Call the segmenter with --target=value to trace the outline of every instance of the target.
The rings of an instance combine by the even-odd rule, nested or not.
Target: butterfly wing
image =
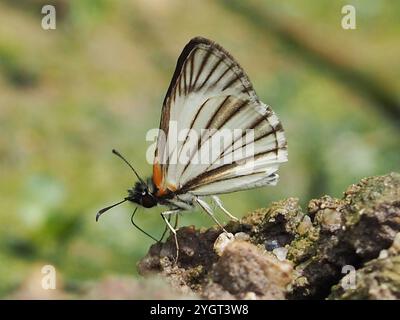
[[[286,141],[282,126],[271,108],[260,102],[245,72],[229,53],[217,44],[209,40],[198,37],[191,40],[185,47],[180,56],[170,85],[164,100],[153,169],[153,181],[161,195],[169,191],[180,193],[190,192],[196,195],[203,195],[224,193],[276,183],[279,164],[287,160]],[[221,144],[220,136],[221,132],[235,132]],[[247,139],[247,132],[252,132],[251,139]],[[250,154],[243,150],[251,150]]]

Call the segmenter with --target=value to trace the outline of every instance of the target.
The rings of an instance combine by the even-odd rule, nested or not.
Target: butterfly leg
[[[162,242],[162,239],[163,241],[165,235],[168,230],[168,228],[167,224],[166,224],[163,232],[159,240],[158,241],[158,242]],[[168,221],[169,223],[171,219],[171,215],[169,215],[168,217]],[[176,227],[173,228],[176,229]]]
[[[175,216],[174,229],[177,230],[178,222],[179,218],[179,214],[175,214]]]
[[[170,220],[171,215],[176,214],[181,210],[169,210],[171,211],[166,211],[161,213],[161,216],[166,224],[166,225],[170,230],[173,234],[175,239],[176,248],[176,252],[175,263],[178,261],[179,251],[179,246],[178,242],[176,229],[171,225]]]
[[[199,205],[214,221],[225,233],[229,233],[226,230],[216,218],[209,205],[204,201],[198,198],[197,197],[195,201],[199,204]]]
[[[163,241],[165,235],[169,228],[167,224],[166,224],[163,232],[159,240],[158,241],[158,242],[162,242],[162,239]],[[179,215],[177,214],[175,214],[175,220],[173,228],[176,230],[177,230],[178,222]],[[168,222],[172,223],[171,222],[171,220],[172,214],[169,214],[168,217]]]
[[[235,221],[239,221],[239,219],[231,214],[231,213],[224,208],[222,202],[219,197],[215,196],[212,196],[212,198],[216,205],[231,219]]]

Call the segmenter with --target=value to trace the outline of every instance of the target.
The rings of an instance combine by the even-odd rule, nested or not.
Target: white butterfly
[[[202,197],[211,196],[217,206],[232,219],[236,219],[222,205],[222,201],[215,195],[269,185],[275,185],[278,180],[277,170],[280,164],[287,161],[287,145],[283,128],[278,118],[271,108],[260,101],[255,92],[249,79],[241,67],[227,51],[214,42],[197,36],[185,46],[180,56],[163,104],[160,125],[160,132],[157,142],[153,166],[153,175],[146,183],[116,150],[112,151],[120,157],[132,168],[139,180],[132,189],[128,190],[128,196],[122,201],[99,211],[96,218],[109,209],[125,201],[130,201],[147,208],[162,204],[169,209],[161,214],[168,227],[175,236],[177,247],[176,230],[170,223],[171,216],[183,210],[191,210],[197,204],[222,228],[214,216],[213,210]],[[221,131],[240,133],[231,135],[231,139],[221,144],[216,138]],[[242,141],[247,132],[252,132],[252,140]],[[183,139],[176,139],[175,132],[183,134]],[[249,148],[254,152],[250,155],[242,151]]]

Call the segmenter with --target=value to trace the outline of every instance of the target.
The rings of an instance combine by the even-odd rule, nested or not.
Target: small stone
[[[244,295],[243,299],[246,300],[257,300],[257,297],[255,293],[251,291],[249,292],[248,292]]]
[[[322,211],[322,215],[321,224],[324,228],[332,232],[337,230],[341,228],[341,213],[335,210],[326,208]]]
[[[267,251],[272,251],[277,248],[279,247],[278,242],[277,240],[269,240],[265,242],[265,247]]]
[[[221,286],[224,290],[234,295],[238,298],[242,298],[249,292],[253,292],[257,293],[257,298],[262,299],[284,299],[286,287],[292,280],[293,271],[293,267],[291,263],[287,261],[280,261],[257,246],[248,242],[240,241],[232,241],[225,249],[223,254],[213,266],[211,274],[211,282],[216,283]]]
[[[233,242],[235,238],[233,234],[232,233],[228,233],[222,232],[218,237],[214,243],[214,247],[213,248],[219,257],[220,256],[222,255],[224,250],[229,243]]]
[[[275,255],[279,261],[284,261],[286,258],[288,251],[288,249],[284,247],[279,247],[281,248],[276,248],[272,251]]]
[[[248,241],[250,239],[250,235],[246,234],[248,233],[242,232],[237,232],[234,236],[236,240]]]
[[[379,254],[379,255],[378,259],[386,259],[389,255],[388,250],[381,250]]]
[[[310,217],[307,215],[306,215],[301,222],[297,228],[297,232],[301,235],[303,235],[312,228],[312,223]]]

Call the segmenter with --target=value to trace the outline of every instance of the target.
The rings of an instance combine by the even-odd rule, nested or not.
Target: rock
[[[176,265],[175,260],[176,250],[174,237],[170,236],[165,243],[157,243],[152,245],[148,253],[138,264],[138,268],[139,274],[146,276],[158,273],[165,277],[173,288],[184,293],[197,293],[201,289],[204,278],[212,267],[213,263],[217,261],[218,256],[214,249],[214,245],[218,237],[222,231],[214,227],[204,231],[197,230],[192,226],[180,228],[177,233],[179,244],[179,258]]]
[[[279,247],[281,248],[275,248],[273,251],[273,252],[279,261],[283,261],[285,260],[287,255],[288,249],[284,247]]]
[[[224,228],[235,237],[224,235],[219,229],[197,230],[193,227],[183,227],[178,230],[178,239],[180,246],[178,262],[174,265],[175,251],[175,243],[173,237],[169,237],[166,242],[153,245],[146,256],[139,263],[139,272],[144,275],[156,273],[166,278],[173,287],[184,293],[194,293],[200,297],[210,299],[313,299],[317,298],[346,299],[363,297],[373,299],[398,298],[400,236],[393,242],[400,229],[400,174],[392,173],[384,176],[367,178],[348,188],[341,200],[326,196],[310,201],[306,213],[301,209],[298,199],[292,198],[272,203],[270,207],[259,209],[247,215],[238,222],[230,222]],[[357,280],[357,287],[351,286],[351,291],[341,289],[347,283],[352,283],[354,276]]]
[[[307,249],[297,251],[288,257],[297,263],[295,270],[300,276],[307,278],[306,283],[301,278],[301,284],[295,281],[288,297],[297,299],[302,298],[325,298],[329,293],[331,286],[338,282],[343,275],[342,268],[348,264],[357,269],[366,262],[378,256],[381,250],[389,247],[400,228],[400,174],[394,173],[385,176],[363,179],[359,184],[351,186],[344,194],[344,198],[340,200],[327,197],[311,201],[309,207],[309,214],[314,216],[314,224],[319,230],[317,239],[300,239],[296,241],[304,241]],[[298,243],[294,242],[290,246],[298,247]]]
[[[396,300],[400,299],[400,257],[398,247],[400,243],[400,233],[398,233],[395,242],[389,250],[383,250],[385,253],[384,257],[379,257],[368,262],[364,266],[355,272],[354,281],[353,285],[348,287],[348,281],[341,282],[333,287],[328,299],[364,299],[376,300],[374,299]]]
[[[302,221],[300,223],[297,228],[297,232],[300,236],[304,235],[308,232],[312,230],[312,222],[310,216],[306,216],[308,215],[304,216]]]
[[[295,198],[288,198],[290,199],[272,203],[269,209],[265,209],[264,217],[258,226],[257,230],[258,232],[254,236],[256,243],[263,243],[268,251],[271,251],[279,247],[283,247],[292,241],[297,233],[297,229],[299,225],[303,220],[305,215],[302,211],[299,205],[299,200]]]
[[[227,245],[234,241],[235,237],[232,233],[224,233],[224,232],[220,234],[214,243],[214,247],[213,248],[215,252],[216,252],[218,256],[222,256],[223,253]]]
[[[227,246],[220,259],[216,262],[211,271],[208,284],[206,284],[202,292],[202,296],[206,298],[222,298],[228,295],[237,299],[242,299],[251,295],[257,299],[284,299],[285,295],[286,287],[292,279],[292,265],[288,262],[282,262],[264,250],[250,243],[242,241],[234,241]],[[215,295],[216,285],[220,293],[220,297]]]
[[[139,264],[139,272],[143,275],[148,275],[155,272],[160,273],[167,278],[172,287],[183,293],[195,293],[204,298],[213,299],[242,299],[246,298],[267,299],[283,299],[287,284],[291,281],[291,275],[292,267],[290,263],[280,261],[273,255],[268,253],[263,249],[242,240],[243,234],[239,235],[238,239],[226,236],[220,231],[213,229],[204,233],[191,228],[180,228],[178,234],[190,232],[192,237],[183,236],[179,238],[180,248],[180,253],[177,265],[173,265],[173,255],[176,250],[169,247],[170,238],[166,244],[154,244],[149,253]],[[197,259],[199,255],[193,255],[190,264],[185,263],[187,257],[181,256],[183,252],[193,251],[200,246],[198,242],[202,237],[214,239],[214,243],[205,241],[202,245],[209,248],[208,259]],[[215,246],[219,248],[217,256],[214,250]],[[169,249],[163,250],[164,245]]]

